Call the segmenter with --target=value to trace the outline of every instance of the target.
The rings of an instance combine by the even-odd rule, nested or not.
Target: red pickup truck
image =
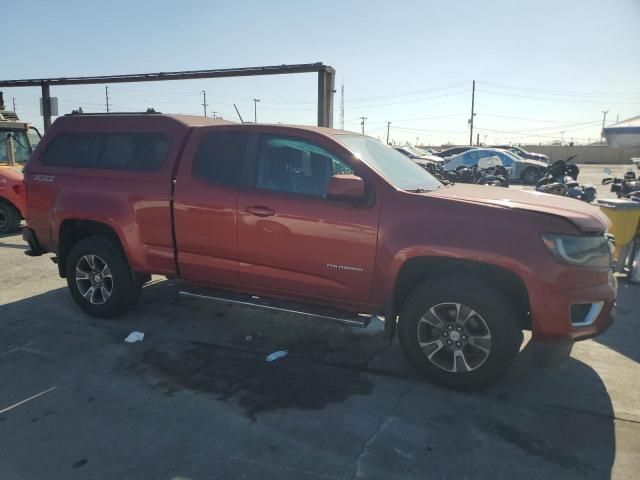
[[[408,361],[431,381],[454,388],[473,389],[489,386],[508,370],[523,340],[523,330],[531,330],[537,356],[566,357],[574,341],[595,336],[610,326],[617,285],[611,270],[611,240],[606,234],[608,221],[597,208],[580,201],[531,192],[474,185],[445,185],[403,155],[369,137],[339,130],[301,126],[241,124],[192,116],[149,114],[74,114],[59,118],[45,135],[25,169],[28,204],[26,238],[31,256],[51,251],[77,305],[93,316],[113,317],[133,306],[151,273],[180,278],[197,289],[190,294],[301,313],[357,324],[367,315],[384,315],[387,334],[396,332]]]

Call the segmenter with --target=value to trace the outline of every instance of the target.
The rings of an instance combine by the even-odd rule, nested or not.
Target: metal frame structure
[[[150,73],[105,76],[71,77],[33,79],[13,80],[0,80],[0,87],[14,88],[25,87],[41,87],[42,92],[44,125],[45,131],[51,124],[50,95],[50,86],[123,83],[181,80],[209,78],[221,78],[272,75],[311,73],[317,72],[318,76],[317,119],[318,126],[333,127],[333,99],[335,80],[335,69],[320,62],[317,63],[221,69]]]

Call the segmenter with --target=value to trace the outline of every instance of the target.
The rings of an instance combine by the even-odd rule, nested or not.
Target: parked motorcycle
[[[632,197],[637,197],[640,193],[640,178],[637,177],[634,171],[631,170],[626,172],[623,178],[611,177],[605,177],[602,181],[603,185],[611,184],[611,192],[615,192],[618,198],[625,198],[629,199]],[[612,171],[606,167],[605,173],[612,176]],[[639,164],[637,168],[640,168]]]
[[[578,199],[590,203],[596,200],[596,190],[594,186],[590,184],[580,185],[577,180],[579,173],[579,169],[577,165],[568,163],[577,157],[577,155],[573,155],[564,160],[559,160],[550,165],[544,172],[542,177],[536,184],[536,190],[541,192]]]
[[[424,168],[437,178],[444,183],[462,183],[494,186],[507,187],[509,186],[507,169],[500,165],[496,165],[484,168],[481,168],[477,165],[469,167],[465,166],[461,166],[451,171],[446,170],[440,165],[434,163],[425,165]]]

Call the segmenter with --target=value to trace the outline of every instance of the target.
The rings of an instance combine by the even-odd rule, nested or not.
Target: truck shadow
[[[95,355],[95,349],[113,350],[112,378],[105,378],[103,382],[113,382],[115,378],[134,379],[145,387],[172,398],[172,404],[180,403],[182,390],[211,396],[214,402],[228,402],[238,407],[251,423],[257,421],[266,413],[291,409],[318,411],[345,402],[352,396],[374,395],[383,375],[401,384],[414,384],[414,395],[424,396],[421,410],[399,411],[393,415],[412,417],[417,429],[443,428],[476,455],[522,458],[540,465],[541,470],[522,472],[521,478],[538,478],[545,469],[553,473],[563,472],[563,478],[610,478],[616,449],[613,406],[606,385],[591,367],[573,357],[557,368],[533,369],[526,348],[502,383],[481,393],[467,394],[440,389],[420,380],[405,362],[396,344],[389,346],[381,335],[289,316],[203,302],[182,300],[177,294],[179,283],[161,280],[146,287],[140,304],[131,312],[117,321],[96,320],[86,316],[74,305],[65,289],[59,289],[0,306],[0,336],[16,343],[22,335],[45,337],[57,350],[74,359],[74,368],[83,369],[82,358],[76,349],[78,337],[88,340],[81,355]],[[132,329],[145,332],[144,342],[124,348],[123,340]],[[287,356],[271,363],[265,361],[265,355],[276,350],[288,350]],[[64,371],[66,377],[75,373]]]

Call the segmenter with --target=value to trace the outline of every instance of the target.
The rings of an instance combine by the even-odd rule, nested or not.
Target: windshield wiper
[[[406,189],[405,191],[412,193],[427,193],[433,191],[431,190],[430,190],[422,188],[415,188],[413,189]]]

